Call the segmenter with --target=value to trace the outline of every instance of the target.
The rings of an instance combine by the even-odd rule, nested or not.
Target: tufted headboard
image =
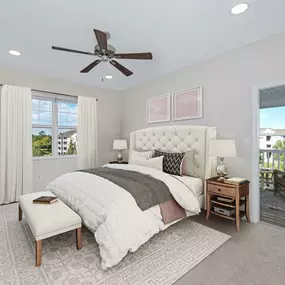
[[[195,150],[194,160],[197,176],[204,180],[213,176],[217,160],[208,155],[209,143],[211,139],[216,139],[216,127],[183,125],[176,125],[174,126],[165,126],[148,128],[132,132],[130,136],[130,149],[143,150],[151,150],[158,149],[166,151],[179,152],[185,152],[191,149]]]

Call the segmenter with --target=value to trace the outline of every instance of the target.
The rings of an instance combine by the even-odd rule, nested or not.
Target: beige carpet
[[[29,285],[36,284],[57,284],[76,285],[80,284],[89,285],[93,284],[108,285],[140,285],[144,284],[155,285],[166,285],[172,284],[226,242],[231,237],[227,235],[189,220],[185,220],[158,234],[136,252],[127,256],[118,266],[103,272],[100,267],[100,260],[98,247],[92,234],[86,229],[83,233],[83,249],[77,252],[74,240],[74,233],[71,232],[43,241],[43,265],[39,268],[34,267],[34,240],[25,219],[20,223],[17,219],[17,204],[0,206],[0,278],[1,284],[25,284]]]
[[[207,222],[203,216],[194,217],[193,220],[220,231],[231,235],[231,239],[203,261],[177,281],[175,285],[285,285],[285,248],[284,244],[285,238],[285,229],[264,223],[253,224],[249,224],[244,220],[241,224],[241,231],[237,232],[235,226],[234,221],[226,220],[212,215]]]

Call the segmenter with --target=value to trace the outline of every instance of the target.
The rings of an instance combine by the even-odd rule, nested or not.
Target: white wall
[[[43,191],[45,187],[49,182],[63,174],[70,172],[71,172],[77,169],[77,162],[76,158],[70,157],[59,157],[61,158],[53,159],[48,158],[44,159],[37,159],[39,158],[34,159],[33,164],[33,188],[34,192],[41,191]]]
[[[100,165],[114,159],[115,154],[112,150],[112,144],[114,139],[120,137],[121,103],[120,93],[115,91],[108,90],[71,83],[58,80],[34,76],[25,73],[21,73],[14,70],[0,69],[0,83],[28,87],[45,91],[61,93],[72,95],[94,97],[99,99],[98,104],[98,161]],[[64,173],[76,170],[76,159],[74,158],[64,159],[60,158],[58,159],[34,160],[34,191],[41,191],[48,182]]]
[[[252,155],[251,151],[252,143],[252,101],[253,87],[266,84],[278,80],[285,78],[285,33],[269,38],[198,64],[178,71],[145,84],[139,87],[126,91],[123,96],[122,115],[122,136],[128,138],[130,132],[139,129],[152,126],[146,124],[146,106],[145,102],[147,98],[161,95],[201,85],[203,88],[203,109],[204,115],[202,119],[198,119],[178,122],[177,124],[211,125],[217,127],[219,137],[224,138],[232,138],[236,139],[237,147],[237,153],[240,158],[226,159],[229,166],[230,175],[237,175],[252,179]],[[172,122],[169,124],[176,124]]]

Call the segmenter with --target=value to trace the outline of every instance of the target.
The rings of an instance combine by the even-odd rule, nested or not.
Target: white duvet
[[[94,234],[96,240],[99,245],[102,261],[101,265],[103,270],[118,264],[129,251],[134,252],[143,244],[149,240],[152,236],[167,227],[162,221],[161,215],[157,211],[157,206],[143,212],[137,205],[133,196],[123,189],[115,184],[105,179],[95,175],[81,172],[75,172],[63,175],[49,183],[46,189],[52,192],[59,197],[82,217],[83,222]],[[106,166],[106,167],[123,169],[137,171],[151,176],[164,182],[168,187],[172,195],[179,204],[185,209],[192,214],[198,214],[200,211],[199,203],[194,193],[183,183],[170,175],[158,170],[143,166],[133,165],[121,165],[115,164]]]

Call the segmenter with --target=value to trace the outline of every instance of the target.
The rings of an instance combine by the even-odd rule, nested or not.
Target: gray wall
[[[281,34],[228,53],[226,54],[193,66],[178,71],[150,82],[141,86],[127,91],[123,93],[122,120],[122,137],[128,138],[131,131],[152,126],[146,123],[146,99],[152,97],[161,95],[201,85],[203,88],[203,108],[204,115],[202,119],[183,121],[178,122],[177,124],[209,125],[217,127],[219,137],[236,139],[238,158],[227,159],[231,175],[236,175],[245,177],[251,179],[251,170],[252,156],[251,152],[252,120],[252,87],[262,85],[285,78],[285,34]],[[176,124],[172,122],[169,124]]]
[[[0,83],[22,86],[47,91],[75,95],[94,97],[99,99],[98,106],[98,161],[100,165],[107,163],[109,161],[114,159],[115,154],[112,150],[112,145],[114,138],[120,138],[121,106],[120,93],[118,92],[85,86],[68,82],[40,77],[32,76],[28,74],[5,69],[5,70],[0,69]],[[34,160],[34,191],[42,191],[48,182],[64,173],[72,171],[76,169],[76,158],[57,158],[51,159]]]

